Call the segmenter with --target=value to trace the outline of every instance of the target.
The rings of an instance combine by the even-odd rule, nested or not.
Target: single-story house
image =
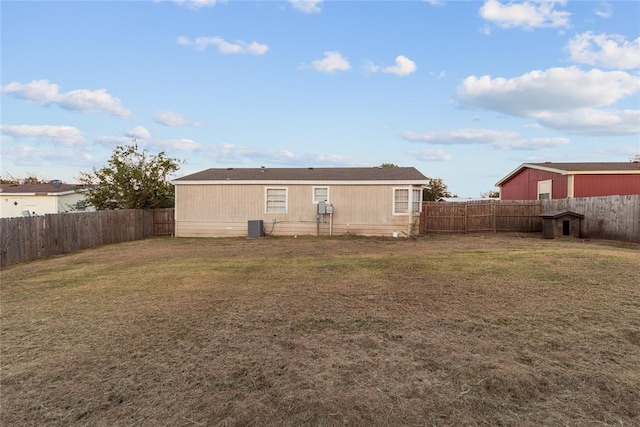
[[[423,188],[429,184],[429,179],[413,167],[291,168],[263,168],[237,168],[209,169],[173,180],[175,187],[175,235],[179,237],[196,236],[218,237],[227,236],[247,236],[250,228],[259,224],[266,235],[342,235],[346,234],[392,236],[416,234],[422,203]]]
[[[31,184],[0,184],[0,217],[5,218],[11,217],[30,216],[61,213],[82,210],[82,203],[84,199],[83,189],[76,185],[54,182],[55,185],[47,183]]]
[[[524,163],[496,183],[500,190],[501,200],[530,200],[576,198],[616,195],[631,195],[640,194],[640,162],[603,162],[581,163],[566,163],[547,162],[543,163]]]

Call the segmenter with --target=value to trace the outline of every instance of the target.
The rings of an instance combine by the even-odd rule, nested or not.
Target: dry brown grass
[[[185,425],[606,425],[627,426],[640,424],[640,247],[606,242],[520,238],[512,235],[429,237],[415,240],[370,238],[158,239],[122,244],[5,268],[1,276],[1,425]]]

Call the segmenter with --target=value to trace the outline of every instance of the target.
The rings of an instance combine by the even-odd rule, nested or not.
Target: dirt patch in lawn
[[[398,239],[349,237],[327,238],[196,239],[163,238],[108,246],[60,257],[12,266],[1,270],[1,425],[13,425],[609,425],[639,425],[640,416],[640,246],[591,241],[543,239],[510,235],[472,235]]]

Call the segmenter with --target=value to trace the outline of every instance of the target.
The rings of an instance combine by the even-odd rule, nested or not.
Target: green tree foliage
[[[484,198],[500,198],[500,194],[499,190],[490,190],[490,191],[482,193],[481,192],[481,197]]]
[[[449,191],[447,186],[441,178],[430,178],[430,183],[428,187],[424,189],[423,196],[423,201],[436,201],[442,197],[454,197]]]
[[[398,167],[398,165],[393,163],[383,163],[378,167],[385,168],[394,168]]]
[[[169,182],[169,177],[178,170],[183,161],[179,159],[167,157],[163,151],[156,155],[152,155],[145,149],[140,151],[134,141],[132,145],[117,146],[114,151],[106,166],[100,169],[94,168],[92,172],[81,172],[79,179],[81,183],[88,186],[89,190],[84,193],[86,203],[92,206],[97,210],[114,209],[145,209],[174,207],[174,188]]]
[[[0,178],[0,183],[5,184],[40,184],[49,183],[49,181],[39,177],[34,173],[28,173],[25,178],[15,178],[7,173],[7,177]]]

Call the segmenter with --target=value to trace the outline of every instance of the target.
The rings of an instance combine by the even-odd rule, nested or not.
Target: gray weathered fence
[[[627,196],[615,196],[545,200],[543,204],[546,211],[554,211],[567,209],[584,215],[581,224],[581,236],[585,238],[592,238],[618,240],[640,243],[640,195],[629,195]]]
[[[4,266],[45,257],[62,254],[88,248],[96,247],[107,244],[143,239],[158,234],[170,234],[173,228],[167,224],[169,218],[173,218],[173,209],[154,210],[114,210],[90,212],[54,214],[32,217],[0,218],[0,265]],[[161,218],[162,223],[156,228],[155,218]]]
[[[504,231],[525,232],[542,232],[541,213],[567,209],[585,216],[581,224],[581,236],[585,238],[608,239],[640,243],[640,195],[631,195],[532,201],[504,201],[498,200],[463,202],[424,202],[420,220],[420,234],[441,233],[500,232]]]

